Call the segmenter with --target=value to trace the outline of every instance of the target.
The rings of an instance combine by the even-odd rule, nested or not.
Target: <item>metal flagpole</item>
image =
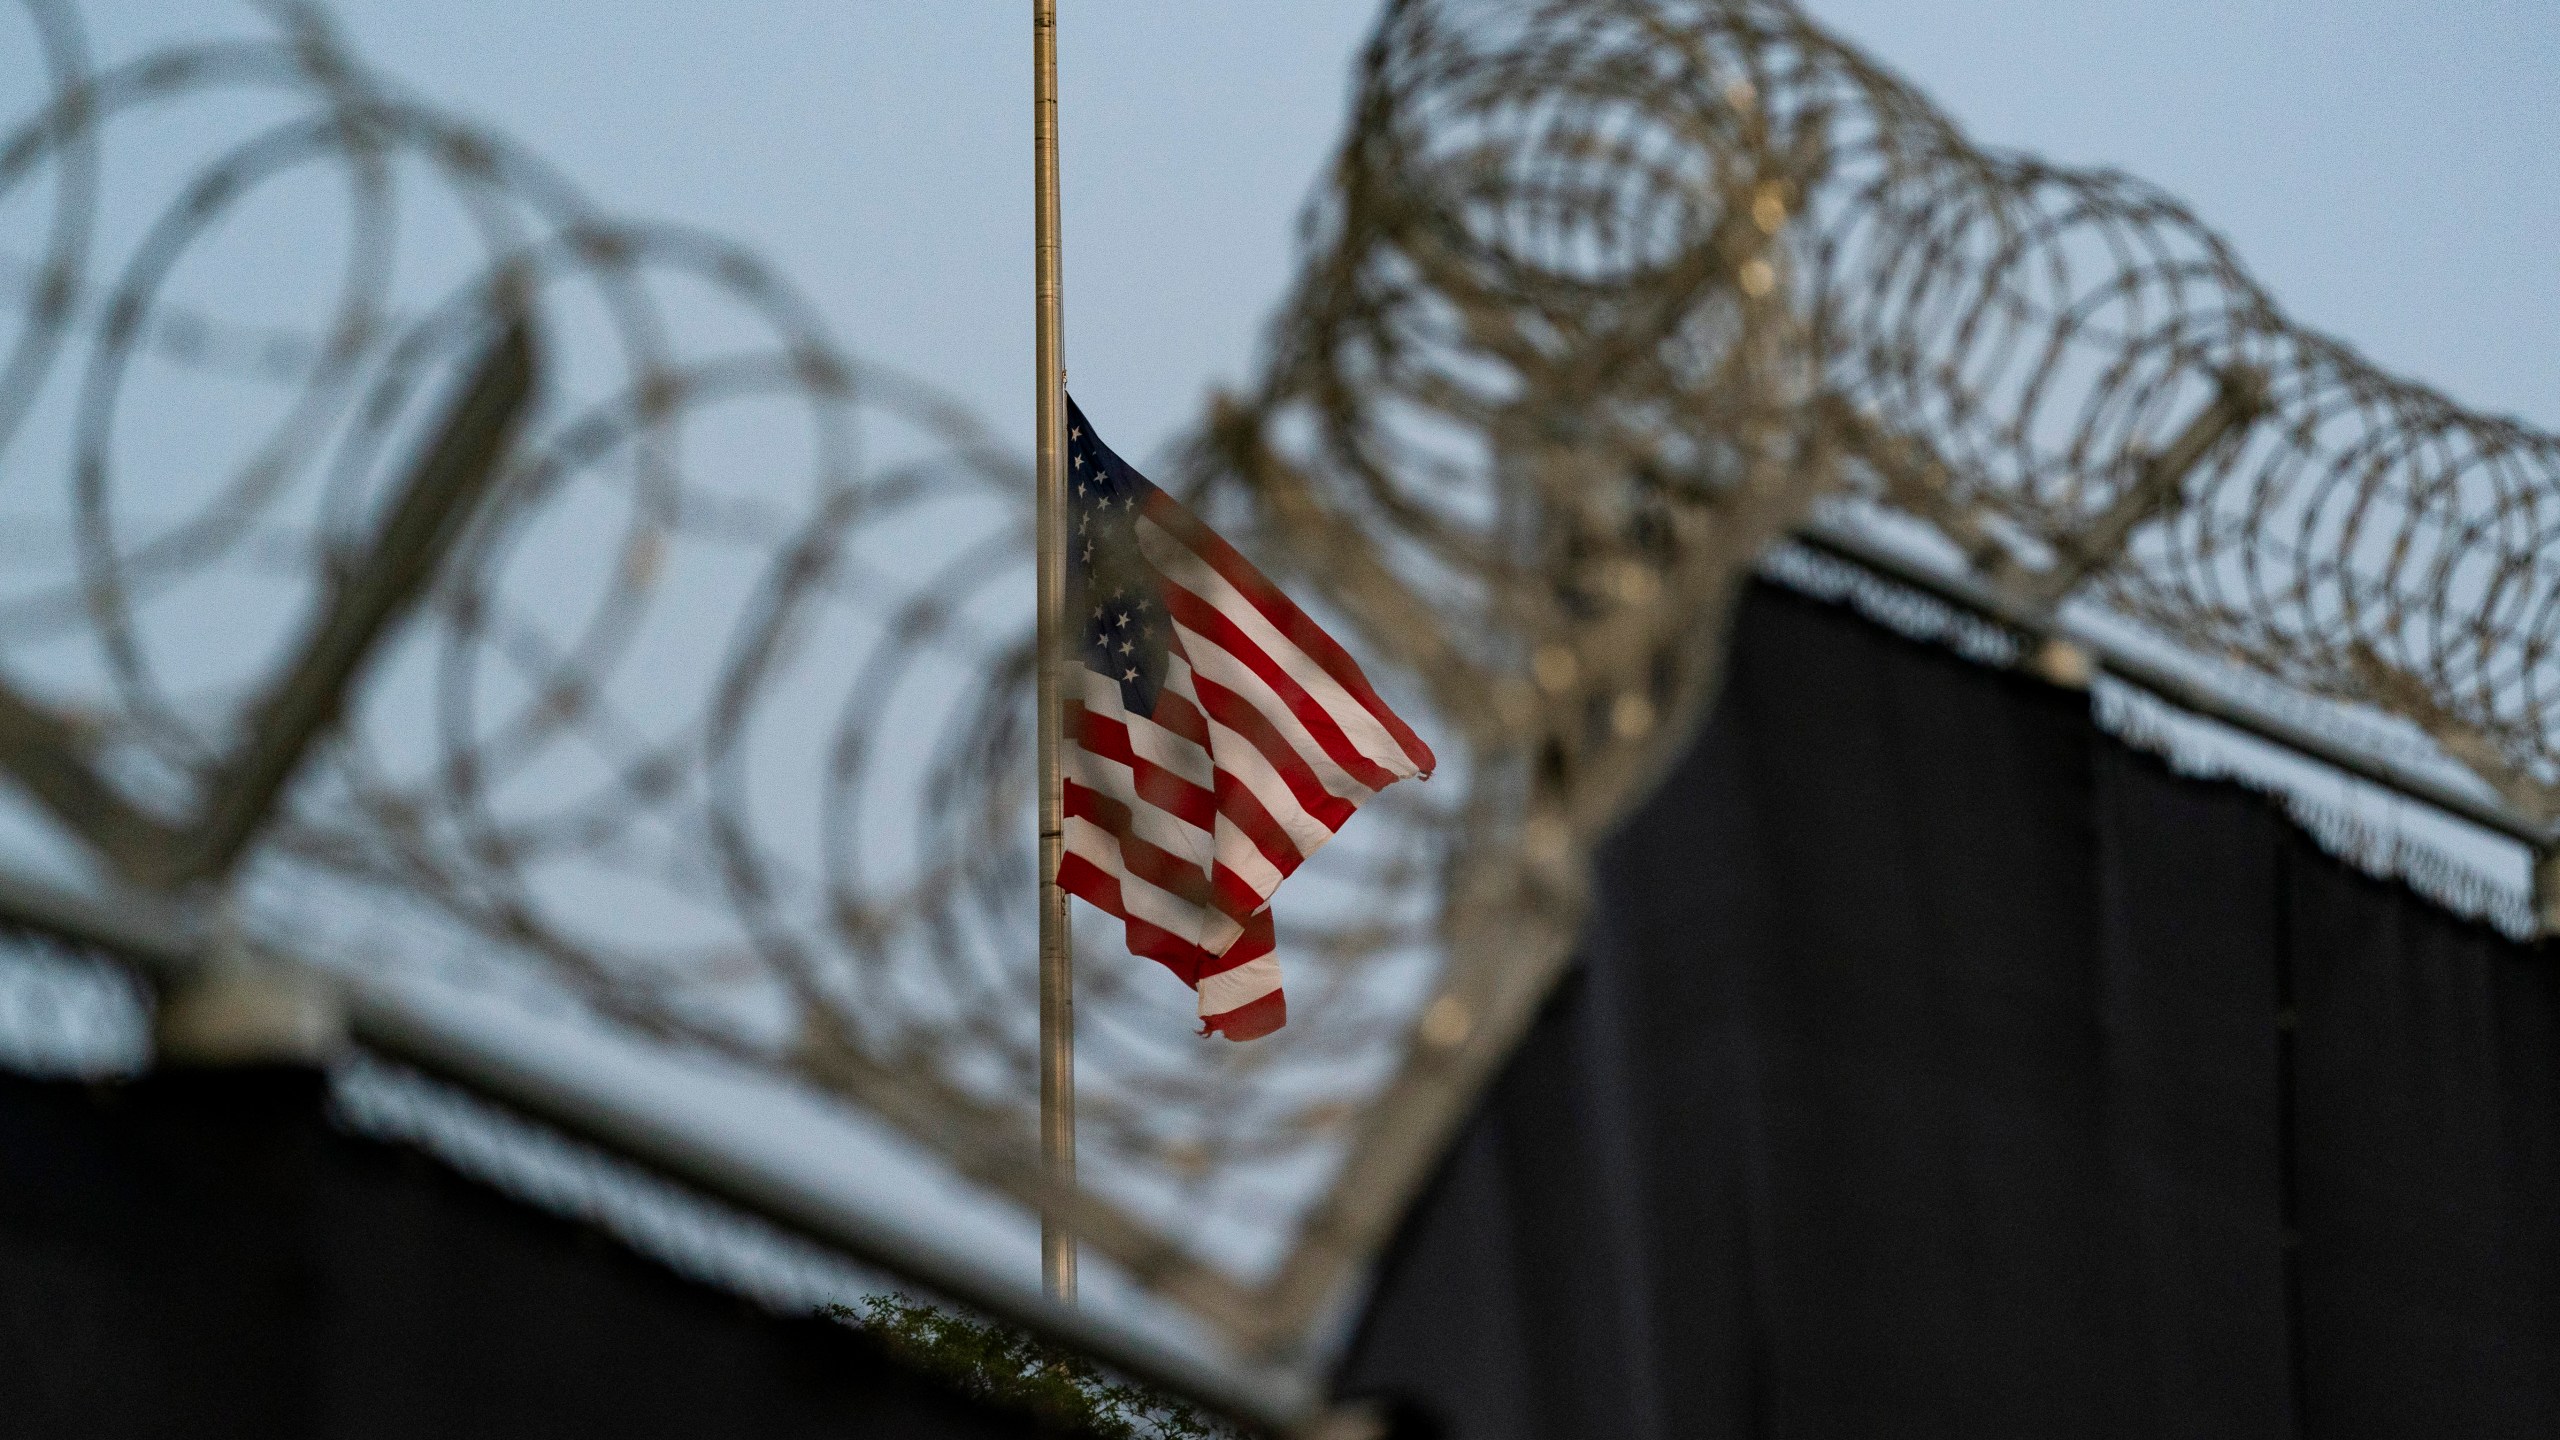
[[[1072,958],[1066,895],[1056,881],[1064,846],[1060,766],[1064,577],[1065,416],[1062,323],[1056,27],[1056,0],[1033,0],[1035,83],[1036,426],[1037,663],[1040,908],[1040,1083],[1042,1156],[1054,1196],[1070,1194],[1075,1175]],[[1076,1248],[1067,1217],[1054,1203],[1042,1215],[1043,1288],[1055,1299],[1072,1302],[1076,1292]]]

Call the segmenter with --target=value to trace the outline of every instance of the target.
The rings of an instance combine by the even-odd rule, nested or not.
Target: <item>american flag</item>
[[[1379,698],[1353,659],[1225,541],[1111,451],[1069,402],[1066,623],[1077,642],[1067,668],[1061,765],[1065,830],[1059,885],[1124,922],[1129,950],[1162,963],[1196,991],[1203,1031],[1245,1041],[1277,1030],[1286,1020],[1270,902],[1280,883],[1341,828],[1358,806],[1392,781],[1431,773],[1433,753]]]

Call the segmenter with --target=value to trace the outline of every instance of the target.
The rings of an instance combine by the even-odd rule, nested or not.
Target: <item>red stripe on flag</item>
[[[1147,498],[1144,513],[1224,577],[1277,629],[1341,686],[1389,732],[1425,777],[1436,769],[1436,758],[1426,743],[1379,698],[1354,657],[1308,617],[1237,550],[1169,496],[1158,490]]]
[[[1240,1041],[1259,1038],[1283,1027],[1286,1017],[1284,992],[1275,988],[1268,993],[1228,1010],[1203,1015],[1201,1034],[1224,1033],[1228,1039]],[[1202,979],[1232,970],[1272,953],[1276,947],[1272,914],[1267,908],[1257,914],[1234,946],[1202,974]]]
[[[1194,705],[1168,685],[1159,692],[1153,719],[1159,726],[1206,751],[1210,748],[1210,738],[1206,721]]]
[[[1303,757],[1255,707],[1238,695],[1195,673],[1193,680],[1204,710],[1220,725],[1244,738],[1270,763],[1299,802],[1300,807],[1328,831],[1338,831],[1357,806],[1325,789]]]
[[[1131,768],[1135,793],[1145,802],[1174,815],[1203,832],[1211,831],[1219,802],[1213,792],[1137,753],[1131,743],[1125,723],[1070,701],[1068,708],[1069,731],[1086,752]]]
[[[1246,920],[1243,932],[1232,946],[1203,969],[1202,979],[1235,969],[1276,951],[1276,938],[1273,914],[1265,907]]]
[[[1069,853],[1062,860],[1058,876],[1061,888],[1124,922],[1125,939],[1131,953],[1159,962],[1195,991],[1202,971],[1215,959],[1199,947],[1127,912],[1116,879],[1082,856]]]
[[[1234,772],[1216,764],[1207,720],[1189,698],[1179,694],[1170,683],[1158,695],[1156,722],[1194,744],[1211,760],[1215,808],[1248,838],[1285,880],[1306,858],[1288,832],[1270,812],[1259,795]]]
[[[1116,918],[1128,919],[1122,902],[1117,879],[1083,856],[1069,852],[1063,855],[1058,872],[1059,887],[1067,893],[1082,898]]]
[[[1125,918],[1125,937],[1131,952],[1164,965],[1186,984],[1196,991],[1201,973],[1215,958],[1197,946],[1145,920],[1132,916]]]
[[[1127,872],[1181,901],[1202,909],[1216,908],[1226,913],[1208,872],[1200,862],[1165,850],[1133,832],[1130,810],[1121,802],[1071,780],[1064,782],[1064,815],[1089,821],[1110,833],[1121,847],[1123,865]],[[1241,922],[1252,912],[1250,906],[1229,916]]]
[[[1283,991],[1275,990],[1235,1009],[1202,1018],[1202,1036],[1219,1032],[1232,1041],[1246,1041],[1261,1038],[1282,1028],[1286,1022],[1286,1008]]]
[[[1400,778],[1364,755],[1342,731],[1337,721],[1275,660],[1222,613],[1185,588],[1167,578],[1163,587],[1168,608],[1182,625],[1245,665],[1274,692],[1331,760],[1353,779],[1374,792]]]
[[[1216,774],[1217,786],[1214,797],[1218,812],[1226,818],[1285,879],[1303,862],[1304,857],[1291,839],[1263,805],[1261,799],[1234,773],[1222,770]]]
[[[1267,903],[1269,895],[1260,893],[1222,862],[1214,866],[1211,875],[1211,884],[1222,912],[1241,922],[1246,921]]]

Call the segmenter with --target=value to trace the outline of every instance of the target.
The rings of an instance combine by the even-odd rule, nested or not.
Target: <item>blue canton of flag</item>
[[[1142,498],[1161,493],[1094,436],[1071,405],[1067,491],[1069,519],[1067,585],[1068,614],[1082,620],[1084,666],[1090,672],[1112,678],[1121,688],[1123,706],[1132,714],[1152,715],[1166,674],[1170,628],[1162,602],[1149,583],[1137,536],[1137,515]]]

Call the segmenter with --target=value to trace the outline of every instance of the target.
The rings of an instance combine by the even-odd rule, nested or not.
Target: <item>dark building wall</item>
[[[1977,667],[1802,596],[1762,589],[1744,607],[1725,701],[1690,755],[1603,859],[1603,898],[1583,963],[1501,1079],[1392,1251],[1345,1373],[1346,1389],[1402,1396],[1457,1436],[2560,1435],[2560,982],[2545,957],[2326,858],[2258,796],[2177,776],[2094,729],[2082,696]],[[165,1073],[102,1088],[0,1078],[0,1436],[974,1436],[1021,1432],[899,1371],[838,1326],[775,1317],[396,1148],[331,1129],[316,1075],[285,1072]]]
[[[2096,729],[2084,695],[1976,666],[1828,604],[1763,587],[1743,607],[1724,699],[1683,764],[1601,858],[1602,899],[1583,961],[1510,1066],[1393,1249],[1344,1375],[1346,1389],[1401,1396],[1460,1436],[2403,1436],[2560,1435],[2560,984],[2549,958],[2324,856],[2266,800],[2236,786],[2182,778]]]
[[[889,1362],[852,1332],[823,1319],[786,1319],[680,1277],[589,1229],[525,1207],[410,1151],[349,1136],[326,1123],[322,1077],[301,1069],[158,1073],[129,1083],[97,1087],[0,1077],[0,1437],[231,1437],[398,1440],[402,1437],[944,1437],[1024,1436],[1028,1427],[962,1402]]]

